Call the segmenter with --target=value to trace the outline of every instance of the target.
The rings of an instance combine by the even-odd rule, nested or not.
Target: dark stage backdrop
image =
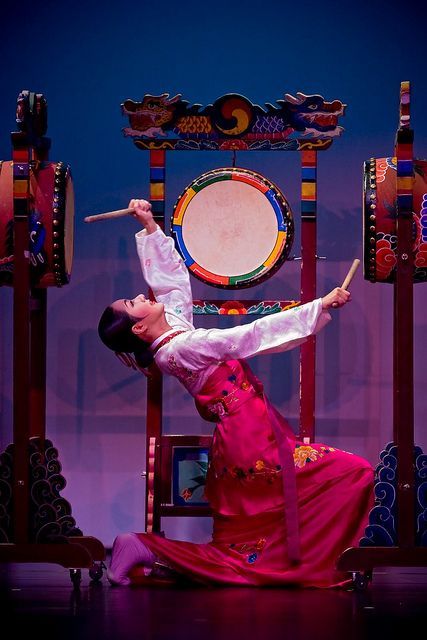
[[[349,105],[341,123],[346,130],[327,152],[319,153],[319,255],[328,258],[318,264],[318,295],[341,283],[353,258],[362,256],[362,164],[367,158],[392,155],[397,122],[400,81],[411,81],[416,157],[425,158],[427,147],[425,60],[425,18],[420,3],[371,0],[357,3],[268,1],[164,2],[70,2],[47,0],[37,3],[4,1],[0,18],[1,88],[0,113],[0,159],[9,159],[17,93],[23,88],[42,93],[47,97],[52,160],[68,162],[72,168],[76,196],[74,262],[70,285],[48,290],[47,434],[59,450],[67,485],[62,494],[71,502],[75,518],[85,534],[97,536],[108,546],[118,532],[143,529],[144,515],[145,401],[145,379],[128,371],[99,342],[96,329],[100,312],[114,298],[131,296],[144,289],[132,237],[138,226],[130,217],[86,226],[84,216],[126,206],[131,196],[148,197],[148,154],[138,150],[120,131],[127,123],[120,113],[120,103],[127,98],[140,99],[145,94],[182,93],[183,99],[205,105],[227,92],[241,93],[260,105],[297,92],[322,94],[327,100],[339,99]],[[365,456],[375,465],[380,451],[392,436],[392,287],[364,282],[360,268],[352,287],[353,302],[334,316],[333,321],[318,338],[317,389],[317,439]],[[252,361],[270,396],[295,427],[298,421],[298,351],[287,354],[258,358]],[[4,287],[0,291],[0,367],[1,450],[10,442],[12,430],[12,290]],[[299,157],[297,153],[241,153],[236,164],[259,171],[281,187],[297,214],[299,205]],[[416,442],[426,450],[425,361],[427,357],[426,310],[427,285],[415,287],[415,402]],[[167,208],[169,213],[178,195],[197,176],[207,169],[231,165],[231,153],[175,153],[167,158]],[[210,426],[197,417],[192,401],[175,380],[165,383],[165,433],[209,433]],[[287,262],[274,277],[243,296],[269,298],[299,298],[299,262]],[[193,541],[209,538],[209,522],[189,520],[166,522],[166,533]],[[208,287],[193,279],[194,297],[225,297],[225,293]],[[299,224],[292,253],[299,254]],[[198,326],[208,326],[208,320],[197,320]]]

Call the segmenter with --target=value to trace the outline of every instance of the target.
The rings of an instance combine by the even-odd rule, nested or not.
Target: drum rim
[[[282,266],[289,254],[294,239],[294,224],[292,210],[285,196],[275,183],[256,171],[241,167],[221,167],[204,172],[192,181],[180,194],[175,203],[171,220],[171,233],[174,237],[176,246],[186,265],[192,275],[206,284],[223,289],[241,289],[255,286],[269,278]],[[184,209],[181,213],[184,199],[192,188],[202,185],[206,186],[207,179],[220,173],[237,174],[246,174],[268,187],[265,192],[272,190],[275,196],[282,219],[283,228],[281,231],[276,209],[274,210],[278,224],[278,234],[273,248],[267,259],[256,269],[251,272],[237,276],[223,276],[209,272],[196,262],[187,251],[182,235],[182,222],[185,215],[185,210],[192,199],[203,187],[195,191],[185,204]],[[211,280],[203,275],[212,276],[218,280]],[[255,184],[242,180],[253,187],[258,188]],[[271,256],[275,251],[277,255],[272,261]],[[284,237],[280,243],[280,233],[284,233]],[[222,283],[219,278],[229,280]],[[267,269],[265,263],[270,263]],[[213,179],[210,183],[218,181]]]
[[[72,213],[68,212],[72,217],[71,224],[72,232],[69,264],[66,264],[66,256],[67,252],[65,235],[67,204],[67,187],[71,188],[74,201],[74,189],[70,165],[60,161],[58,162],[47,161],[46,166],[51,166],[54,171],[54,185],[52,203],[52,266],[54,282],[52,282],[52,274],[47,274],[41,278],[40,282],[36,286],[41,287],[53,284],[58,287],[68,284],[70,282],[73,259],[74,227],[74,203]]]

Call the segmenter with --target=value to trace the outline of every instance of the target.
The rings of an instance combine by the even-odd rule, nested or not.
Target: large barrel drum
[[[364,164],[364,277],[373,282],[384,282],[393,283],[395,279],[397,258],[397,231],[396,222],[397,216],[396,173],[397,169],[396,158],[374,158]],[[427,160],[414,160],[413,207],[413,259],[414,263],[413,276],[414,282],[423,282],[427,280]]]
[[[30,186],[31,212],[29,218],[29,249],[31,285],[35,287],[62,286],[70,281],[73,253],[74,209],[74,193],[70,167],[62,162],[57,163],[45,161],[35,163],[30,172]],[[14,238],[13,183],[13,162],[4,160],[0,165],[0,285],[13,285]]]

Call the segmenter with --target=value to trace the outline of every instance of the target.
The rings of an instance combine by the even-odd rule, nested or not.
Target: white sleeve
[[[257,354],[281,352],[289,350],[302,344],[311,335],[315,334],[327,324],[332,317],[322,309],[322,302],[320,298],[309,303],[281,312],[262,317],[249,324],[237,326],[229,329],[198,329],[185,335],[185,339],[178,346],[175,354],[181,365],[194,369],[199,369],[210,364],[230,359],[249,358]]]
[[[152,290],[157,301],[165,304],[165,313],[169,312],[176,317],[180,317],[192,325],[193,317],[193,304],[189,273],[182,259],[175,248],[173,238],[166,236],[158,226],[155,232],[148,234],[145,229],[135,234],[137,250],[143,275],[146,282]]]

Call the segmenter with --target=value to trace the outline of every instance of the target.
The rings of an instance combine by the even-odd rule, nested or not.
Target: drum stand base
[[[79,587],[81,580],[81,568],[88,568],[91,581],[98,582],[102,577],[105,566],[103,561],[105,557],[105,549],[101,542],[95,538],[82,536],[67,539],[66,542],[46,544],[37,543],[33,544],[29,543],[16,544],[12,543],[0,543],[0,563],[55,563],[69,569],[71,581],[75,587]]]
[[[13,493],[12,479],[16,449],[16,445],[10,444],[0,456],[0,475],[3,479],[3,496],[7,496],[1,510],[0,525],[0,562],[56,563],[70,569],[71,580],[76,587],[81,581],[81,568],[88,568],[91,579],[98,580],[102,577],[106,553],[103,544],[95,537],[83,536],[71,514],[71,506],[59,493],[66,485],[65,479],[61,474],[61,465],[58,458],[58,453],[50,440],[38,437],[30,438],[28,450],[29,474],[28,536],[21,536],[20,540],[14,535],[13,524],[14,498],[8,499]]]
[[[81,568],[86,568],[90,569],[94,566],[96,562],[102,562],[105,558],[105,550],[103,545],[98,539],[88,536],[78,536],[64,540],[59,543],[0,543],[0,562],[21,563],[19,562],[32,563],[54,563],[70,569]]]
[[[381,461],[376,470],[376,479],[374,489],[375,503],[369,514],[369,522],[365,530],[365,536],[360,541],[360,547],[352,547],[345,550],[338,560],[337,570],[353,572],[353,580],[356,589],[361,586],[366,586],[368,581],[360,574],[372,575],[372,569],[379,566],[398,567],[427,566],[427,521],[425,517],[425,498],[427,487],[424,470],[425,455],[420,447],[414,447],[411,468],[415,470],[413,487],[407,487],[398,482],[398,446],[391,441],[381,453]],[[403,500],[409,501],[414,516],[408,521],[404,518],[399,524],[399,505],[404,504]]]
[[[427,566],[427,547],[412,547],[408,548],[398,547],[369,547],[359,548],[353,547],[346,550],[340,557],[337,565],[337,569],[343,571],[365,571],[380,566],[396,567],[400,566],[404,567]]]

